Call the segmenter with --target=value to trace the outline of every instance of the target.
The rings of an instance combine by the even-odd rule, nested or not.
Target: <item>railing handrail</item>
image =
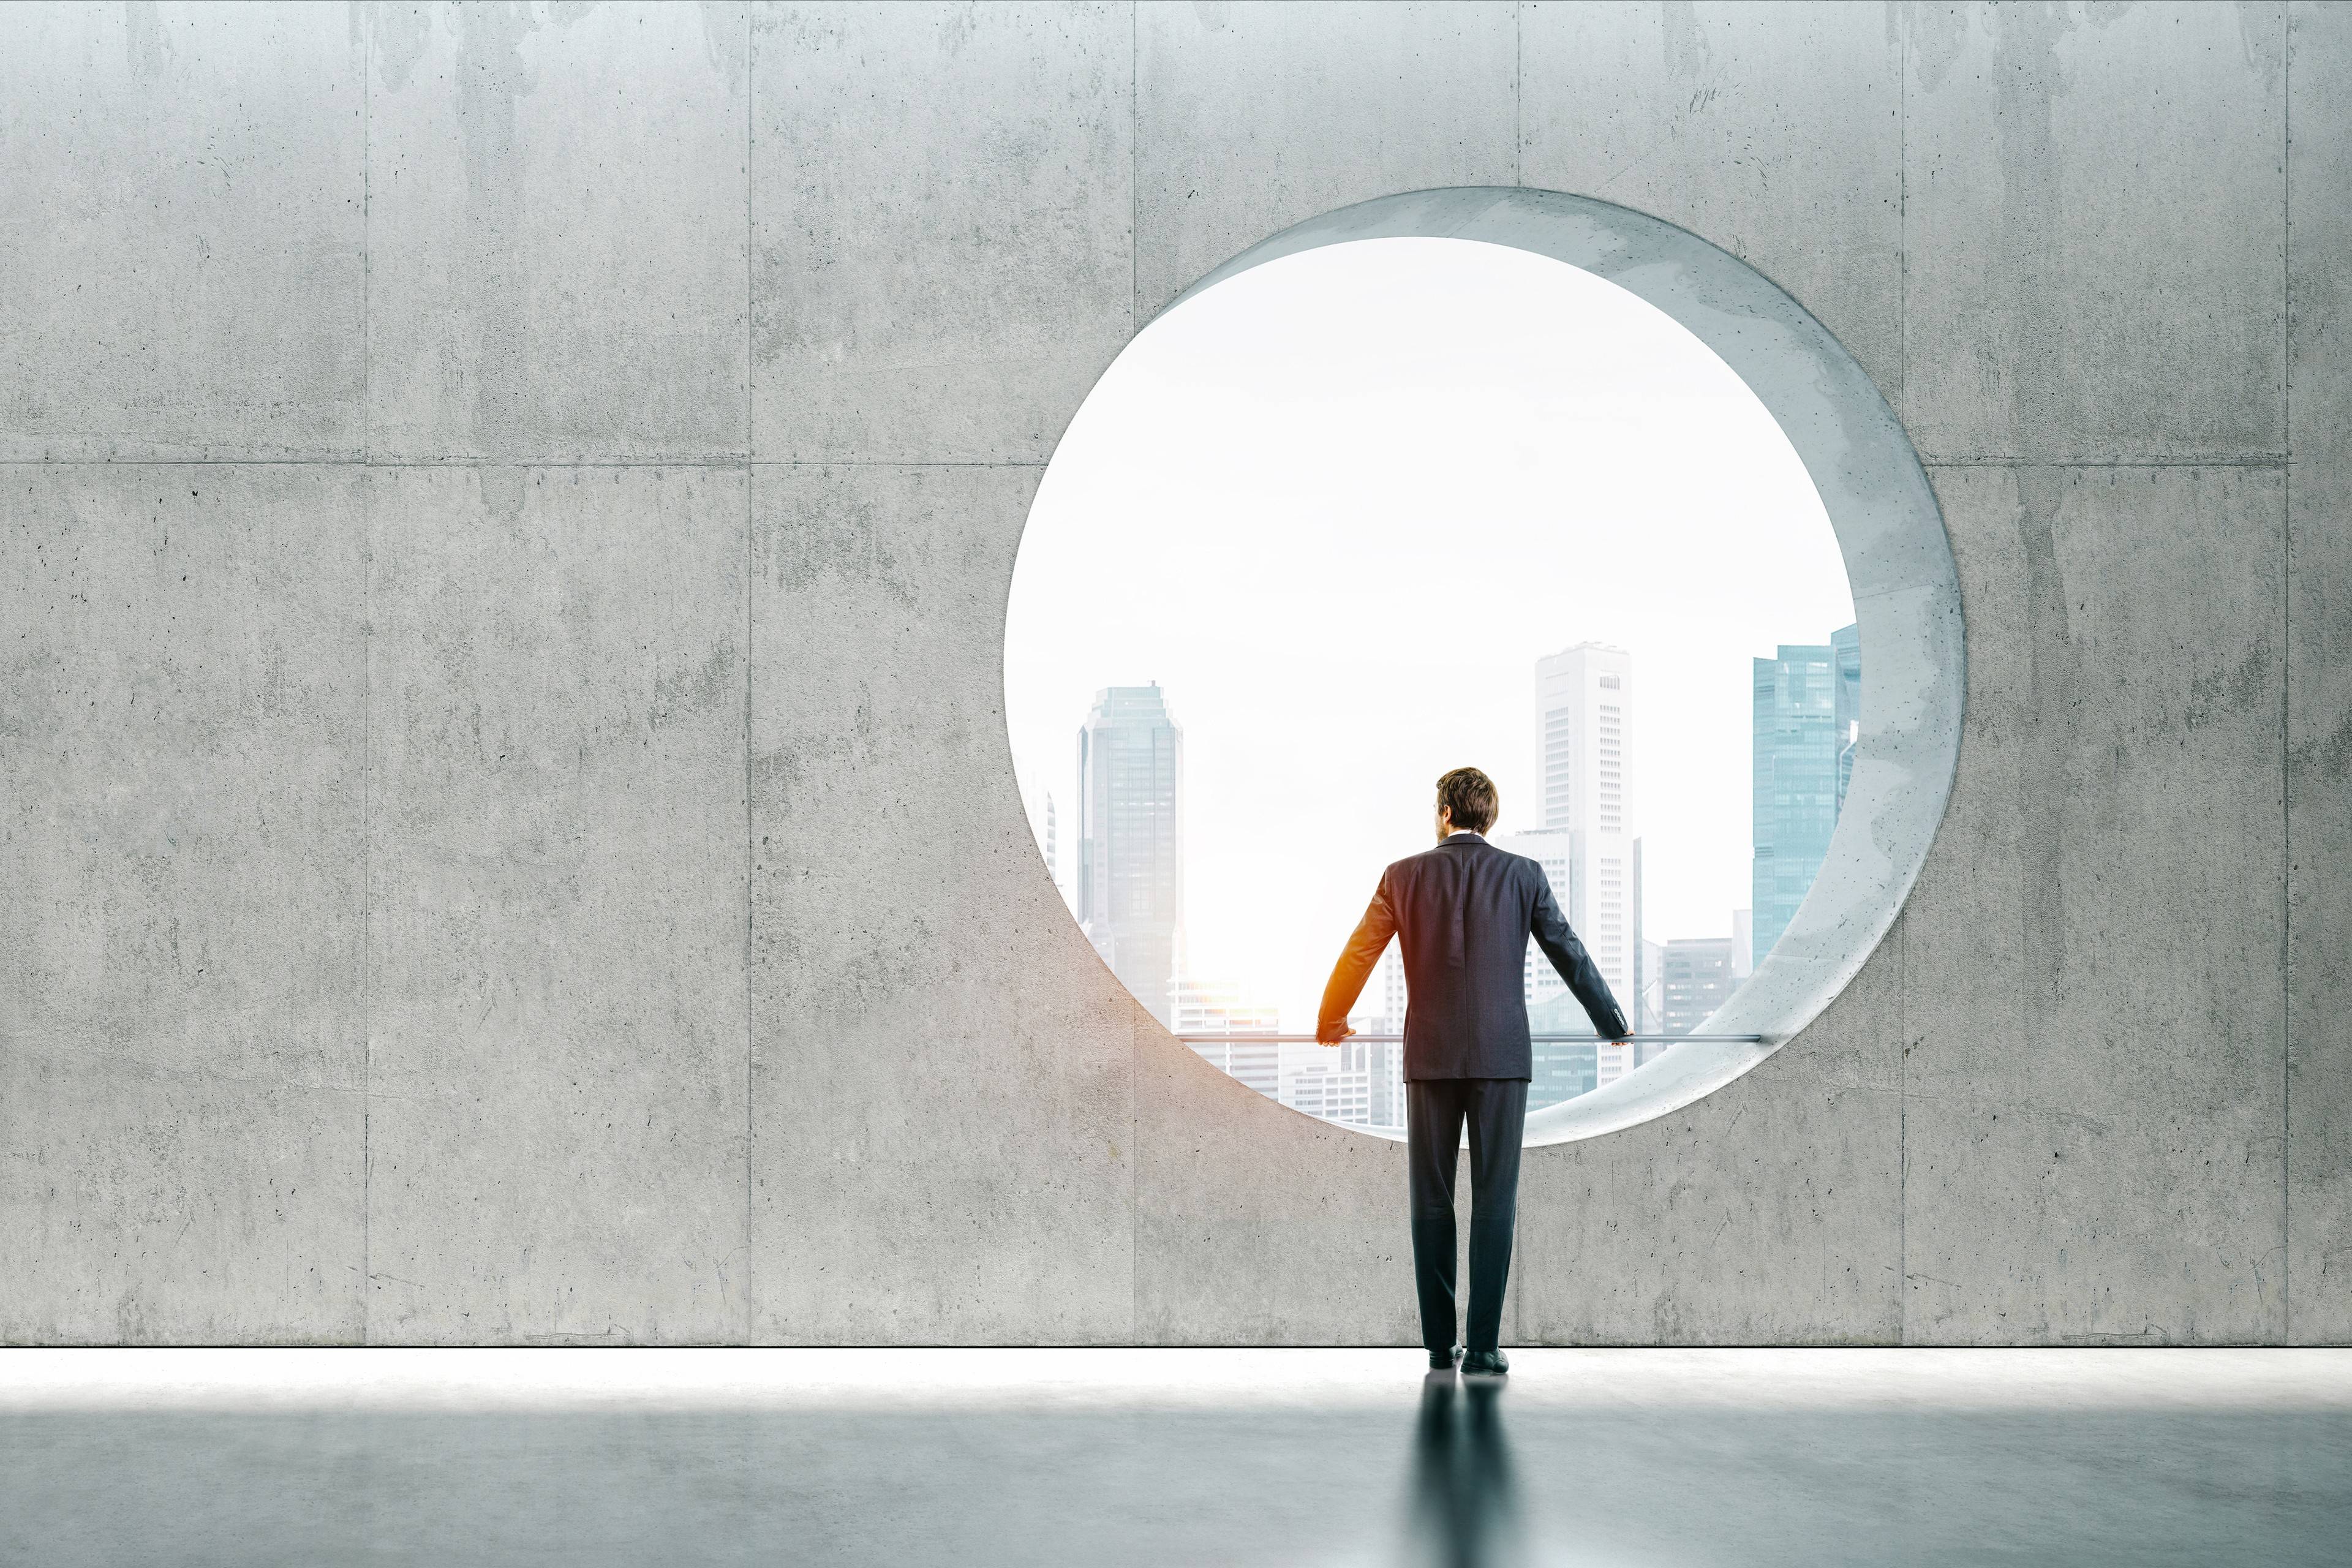
[[[1317,1036],[1234,1031],[1220,1033],[1180,1034],[1175,1037],[1185,1044],[1226,1042],[1267,1043],[1318,1043]],[[1763,1037],[1758,1034],[1700,1034],[1680,1035],[1636,1034],[1608,1038],[1605,1043],[1676,1043],[1688,1042],[1759,1044]],[[1530,1034],[1531,1043],[1576,1043],[1602,1041],[1604,1037],[1592,1034]],[[1402,1043],[1402,1034],[1350,1033],[1343,1040],[1368,1043]]]

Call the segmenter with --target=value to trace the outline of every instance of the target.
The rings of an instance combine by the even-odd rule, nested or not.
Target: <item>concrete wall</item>
[[[1787,286],[1851,346],[1905,417],[1937,485],[1966,596],[1971,703],[1950,814],[1902,919],[1846,994],[1759,1070],[1671,1118],[1527,1158],[1516,1334],[1579,1342],[2208,1342],[2352,1340],[2352,8],[2320,5],[1443,5],[0,7],[0,1333],[8,1342],[1411,1342],[1401,1151],[1266,1103],[1174,1045],[1113,982],[1066,917],[1025,834],[999,710],[1002,612],[1024,513],[1063,425],[1121,343],[1196,277],[1275,229],[1344,203],[1425,185],[1518,183],[1603,196],[1694,227]]]

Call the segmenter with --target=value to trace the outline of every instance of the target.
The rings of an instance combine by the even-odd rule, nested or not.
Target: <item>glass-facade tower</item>
[[[1851,625],[1832,634],[1831,641],[1835,674],[1834,721],[1840,748],[1836,763],[1835,806],[1842,813],[1851,776],[1858,740],[1861,689],[1858,625]]]
[[[1077,736],[1075,910],[1083,930],[1112,971],[1164,1026],[1173,1026],[1175,984],[1184,914],[1181,734],[1157,685],[1101,689]]]
[[[1780,645],[1776,658],[1753,659],[1752,865],[1752,960],[1759,964],[1782,935],[1821,868],[1850,774],[1859,718],[1860,663],[1856,626],[1835,632],[1829,645]]]
[[[1718,938],[1675,941],[1665,944],[1662,966],[1662,1031],[1677,1037],[1693,1033],[1727,1001],[1737,983],[1733,968],[1733,938]]]

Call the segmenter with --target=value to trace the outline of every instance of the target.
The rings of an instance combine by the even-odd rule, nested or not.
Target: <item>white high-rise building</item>
[[[1362,1070],[1366,1082],[1365,1116],[1359,1124],[1401,1129],[1406,1122],[1402,1041],[1350,1041],[1342,1046],[1339,1056],[1349,1070]],[[1356,1014],[1350,1015],[1350,1026],[1366,1035],[1399,1035],[1403,1031],[1408,998],[1400,942],[1391,942],[1381,959]]]
[[[1545,834],[1565,834],[1570,870],[1565,888],[1556,877],[1553,887],[1565,913],[1632,1023],[1637,1001],[1636,864],[1630,826],[1632,680],[1630,654],[1621,648],[1587,641],[1537,661],[1540,792]],[[1599,1053],[1598,1081],[1604,1085],[1635,1066],[1631,1047],[1602,1046]]]
[[[1492,841],[1498,848],[1536,860],[1542,866],[1556,900],[1581,939],[1586,936],[1572,907],[1572,890],[1576,879],[1573,834],[1568,829],[1541,829],[1493,836]],[[1530,1007],[1563,994],[1568,988],[1540,948],[1531,941],[1525,961],[1525,998]]]
[[[1663,1013],[1662,971],[1666,945],[1644,939],[1639,947],[1642,956],[1643,1015],[1633,1020],[1638,1033],[1660,1033],[1660,1022]]]
[[[1360,1126],[1371,1124],[1372,1047],[1349,1040],[1335,1049],[1299,1042],[1281,1047],[1278,1099],[1282,1104],[1324,1120]]]
[[[1368,991],[1376,993],[1381,998],[1381,1009],[1376,1016],[1385,1021],[1377,1032],[1399,1033],[1402,1031],[1407,1005],[1407,994],[1400,942],[1392,942],[1383,953]]]
[[[1180,979],[1174,989],[1174,1033],[1183,1037],[1197,1055],[1265,1096],[1276,1098],[1281,1083],[1281,1048],[1272,1040],[1203,1038],[1209,1037],[1279,1033],[1282,1017],[1276,1004],[1247,995],[1237,983],[1186,977]]]
[[[1107,964],[1164,1026],[1173,1023],[1175,981],[1182,967],[1183,885],[1182,735],[1157,684],[1101,689],[1076,737],[1075,910],[1085,932]]]
[[[1184,976],[1176,985],[1174,1032],[1182,1035],[1248,1032],[1279,1033],[1281,1018],[1276,1004],[1247,993],[1238,982]]]

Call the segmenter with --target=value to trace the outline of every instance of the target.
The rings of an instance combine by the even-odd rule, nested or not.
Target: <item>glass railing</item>
[[[1353,1033],[1320,1050],[1315,1035],[1261,1030],[1204,1032],[1179,1031],[1177,1038],[1220,1070],[1268,1099],[1320,1120],[1388,1136],[1402,1136],[1406,1100],[1402,1033],[1381,1031]],[[1716,1033],[1667,1034],[1643,1033],[1607,1039],[1596,1033],[1530,1032],[1531,1057],[1528,1109],[1530,1112],[1594,1091],[1686,1044],[1759,1045],[1760,1035]],[[1604,1054],[1602,1047],[1624,1047],[1622,1055]]]
[[[1531,1033],[1530,1043],[1673,1044],[1685,1042],[1759,1044],[1763,1037],[1758,1034],[1668,1034],[1641,1033],[1619,1037],[1602,1037],[1593,1033]],[[1243,1042],[1265,1044],[1317,1044],[1318,1036],[1241,1031],[1176,1034],[1176,1038],[1184,1044]],[[1357,1032],[1345,1037],[1346,1041],[1370,1044],[1402,1043],[1402,1034]]]

